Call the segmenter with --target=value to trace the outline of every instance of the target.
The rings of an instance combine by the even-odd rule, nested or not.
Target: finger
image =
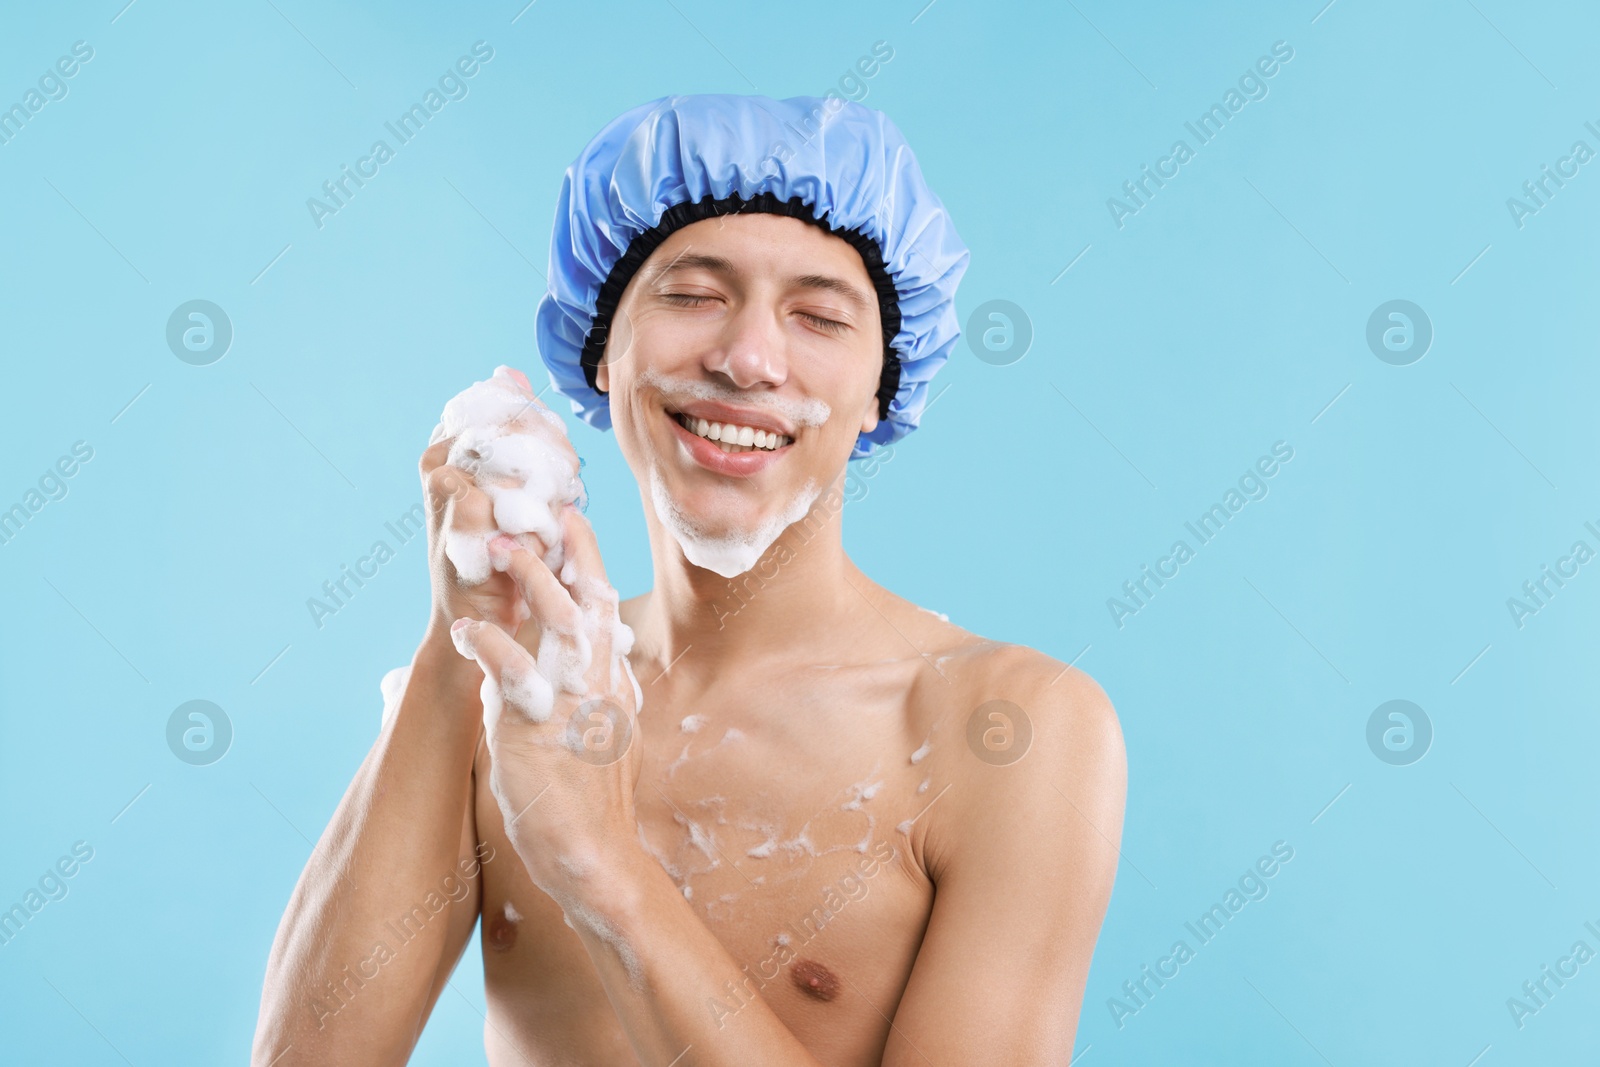
[[[556,690],[581,695],[588,689],[587,677],[596,653],[589,629],[576,603],[543,562],[511,538],[501,535],[491,540],[491,552],[515,582],[523,598],[519,603],[524,609],[519,618],[515,640],[536,657],[540,673]],[[520,624],[530,618],[534,624],[524,628]]]
[[[530,381],[523,372],[507,365],[499,365],[494,372],[494,376],[510,383],[519,391],[531,399],[534,394]]]
[[[435,469],[429,476],[430,498],[436,511],[443,513],[440,525],[444,552],[461,582],[469,586],[480,585],[493,574],[486,544],[494,532],[493,507],[488,497],[473,484],[469,476],[458,468],[447,465]]]
[[[435,428],[434,434],[419,461],[419,472],[425,483],[428,476],[432,471],[446,462],[453,439],[442,436],[442,426]]]
[[[607,668],[608,674],[605,683],[613,692],[621,686],[620,666],[615,660],[625,658],[632,644],[631,630],[620,624],[617,593],[607,579],[593,527],[577,508],[570,505],[563,509],[562,522],[565,559],[560,578],[585,619],[593,647],[592,666]]]
[[[478,663],[484,674],[481,694],[486,725],[498,725],[509,714],[534,722],[545,722],[550,718],[554,705],[554,692],[538,670],[532,656],[499,628],[477,620],[459,619],[451,626],[451,638],[460,654]]]
[[[540,557],[513,538],[502,534],[492,539],[488,545],[491,560],[496,570],[504,572],[512,578],[528,607],[532,617],[539,626],[564,634],[575,633],[580,620],[578,606]]]
[[[615,590],[611,587],[605,571],[594,529],[585,516],[575,506],[566,505],[561,512],[565,564],[562,568],[560,578],[582,610],[602,616],[615,616],[617,601]]]
[[[434,511],[443,511],[449,503],[462,503],[475,496],[482,500],[481,510],[492,515],[492,508],[486,496],[478,489],[470,473],[461,468],[445,463],[436,466],[423,476],[426,494]],[[474,518],[480,508],[474,504]]]

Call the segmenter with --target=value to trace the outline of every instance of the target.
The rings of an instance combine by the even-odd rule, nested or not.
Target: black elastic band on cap
[[[610,325],[627,284],[653,252],[676,230],[705,219],[743,213],[767,213],[801,219],[849,242],[861,256],[878,297],[883,337],[884,361],[877,394],[880,419],[887,419],[891,402],[898,390],[900,378],[900,358],[891,345],[901,326],[897,292],[884,264],[878,244],[859,229],[843,229],[813,215],[811,206],[798,196],[784,201],[768,191],[749,199],[738,195],[678,204],[666,210],[657,225],[635,236],[608,275],[596,299],[596,310],[579,359],[589,387],[598,391],[596,373],[602,359]]]

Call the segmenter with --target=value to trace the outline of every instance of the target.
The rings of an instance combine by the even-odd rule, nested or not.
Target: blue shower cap
[[[605,126],[565,173],[553,228],[547,291],[536,312],[537,343],[556,391],[570,400],[575,415],[598,430],[610,428],[609,402],[595,387],[594,375],[621,292],[645,259],[672,231],[704,218],[749,211],[783,214],[813,223],[857,246],[878,291],[885,333],[885,371],[880,389],[880,425],[859,436],[851,458],[865,457],[878,445],[898,440],[917,426],[928,399],[928,382],[947,359],[960,334],[953,294],[970,258],[940,200],[931,192],[902,133],[879,111],[836,97],[771,97],[710,94],[666,97],[632,109]]]

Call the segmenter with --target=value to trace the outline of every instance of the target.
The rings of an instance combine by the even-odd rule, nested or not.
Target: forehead
[[[673,232],[648,258],[637,276],[653,280],[674,268],[704,256],[724,260],[741,275],[779,278],[808,274],[835,274],[863,288],[869,294],[873,292],[871,280],[859,253],[851,244],[813,224],[799,219],[764,213],[745,213],[700,220]]]

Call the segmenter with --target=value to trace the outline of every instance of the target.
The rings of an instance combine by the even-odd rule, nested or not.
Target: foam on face
[[[696,400],[721,402],[773,412],[798,427],[823,425],[831,415],[831,406],[819,398],[799,399],[760,393],[750,393],[711,381],[675,377],[648,368],[636,377],[636,386],[654,388],[660,392],[668,408],[676,409]]]
[[[663,526],[679,545],[690,563],[731,579],[749,571],[788,527],[806,515],[822,492],[814,479],[808,479],[785,509],[749,530],[733,530],[720,534],[711,534],[700,521],[687,513],[671,498],[657,468],[652,465],[650,475],[652,500],[656,514]]]

